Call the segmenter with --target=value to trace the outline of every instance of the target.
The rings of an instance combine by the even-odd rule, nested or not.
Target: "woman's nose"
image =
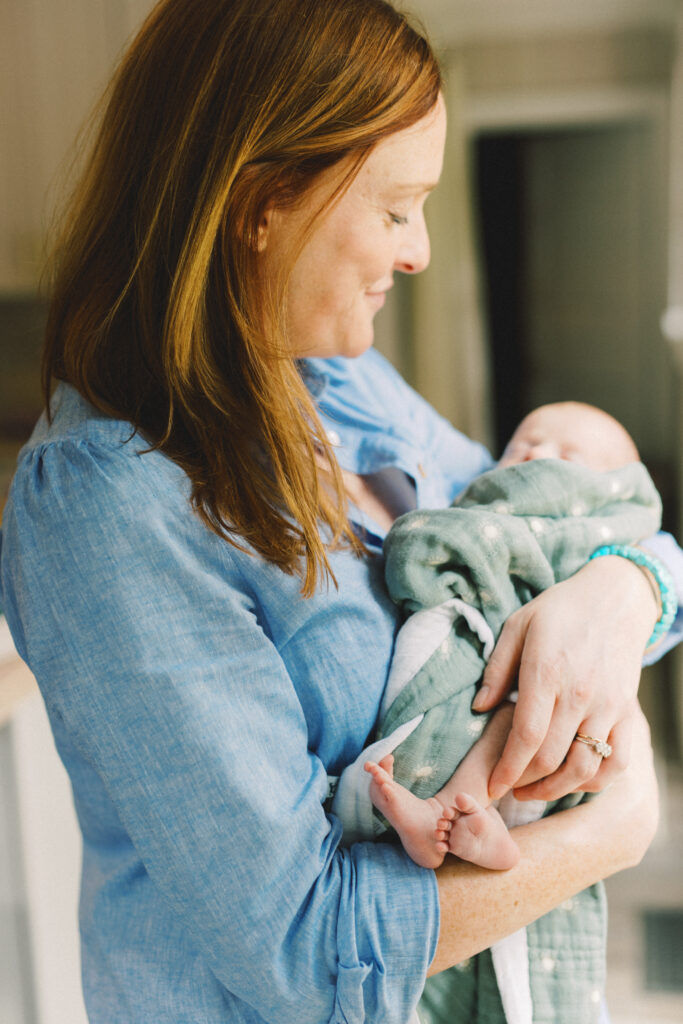
[[[403,240],[397,255],[395,267],[398,271],[405,273],[417,273],[423,270],[428,266],[430,259],[430,240],[424,219],[421,215],[409,226],[409,230]]]

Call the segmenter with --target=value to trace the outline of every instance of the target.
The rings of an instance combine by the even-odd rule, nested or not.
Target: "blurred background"
[[[683,346],[683,1],[663,0],[414,0],[404,5],[421,20],[444,60],[449,134],[442,185],[426,204],[434,254],[428,272],[399,282],[377,324],[377,345],[433,404],[465,432],[487,443],[496,455],[522,413],[542,402],[573,398],[601,405],[629,429],[664,498],[666,527],[682,538],[681,461]],[[17,454],[41,407],[37,364],[45,314],[43,266],[50,221],[68,185],[76,138],[129,37],[152,6],[150,0],[2,0],[0,18],[0,508]],[[0,1020],[5,1024],[83,1024],[75,917],[79,848],[70,795],[30,678],[17,660],[0,617]],[[674,653],[644,673],[642,696],[654,735],[663,811],[659,835],[641,867],[610,880],[609,1000],[614,1024],[681,1024],[683,1014],[683,656]]]

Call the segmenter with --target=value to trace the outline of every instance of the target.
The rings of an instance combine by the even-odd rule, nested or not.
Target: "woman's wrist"
[[[678,607],[674,582],[667,568],[652,554],[636,546],[626,545],[604,545],[591,554],[591,560],[598,558],[615,556],[626,560],[639,570],[648,584],[657,608],[657,616],[646,645],[647,650],[657,645],[672,625],[677,613]]]
[[[651,796],[651,801],[643,809],[642,824],[639,817],[639,828],[634,830],[632,809],[625,795],[613,793],[611,786],[576,809],[586,812],[576,821],[580,853],[594,863],[599,877],[603,879],[639,864],[648,848],[654,835],[657,817],[656,811],[657,805],[656,795]],[[628,805],[629,813],[624,812]]]
[[[660,605],[656,599],[651,585],[639,566],[629,559],[616,554],[607,554],[590,559],[579,572],[587,574],[594,574],[603,588],[607,588],[614,604],[618,604],[622,612],[623,621],[627,624],[629,633],[638,644],[638,648],[643,651],[647,648],[660,615]]]

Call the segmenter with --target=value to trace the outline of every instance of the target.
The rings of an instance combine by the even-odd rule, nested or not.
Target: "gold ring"
[[[574,740],[584,743],[592,748],[599,755],[604,758],[610,757],[612,753],[612,746],[607,742],[597,738],[577,733]]]

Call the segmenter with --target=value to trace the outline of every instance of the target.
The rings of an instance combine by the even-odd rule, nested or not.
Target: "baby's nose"
[[[553,445],[545,442],[540,442],[530,446],[525,454],[524,461],[530,461],[538,459],[557,457]]]

